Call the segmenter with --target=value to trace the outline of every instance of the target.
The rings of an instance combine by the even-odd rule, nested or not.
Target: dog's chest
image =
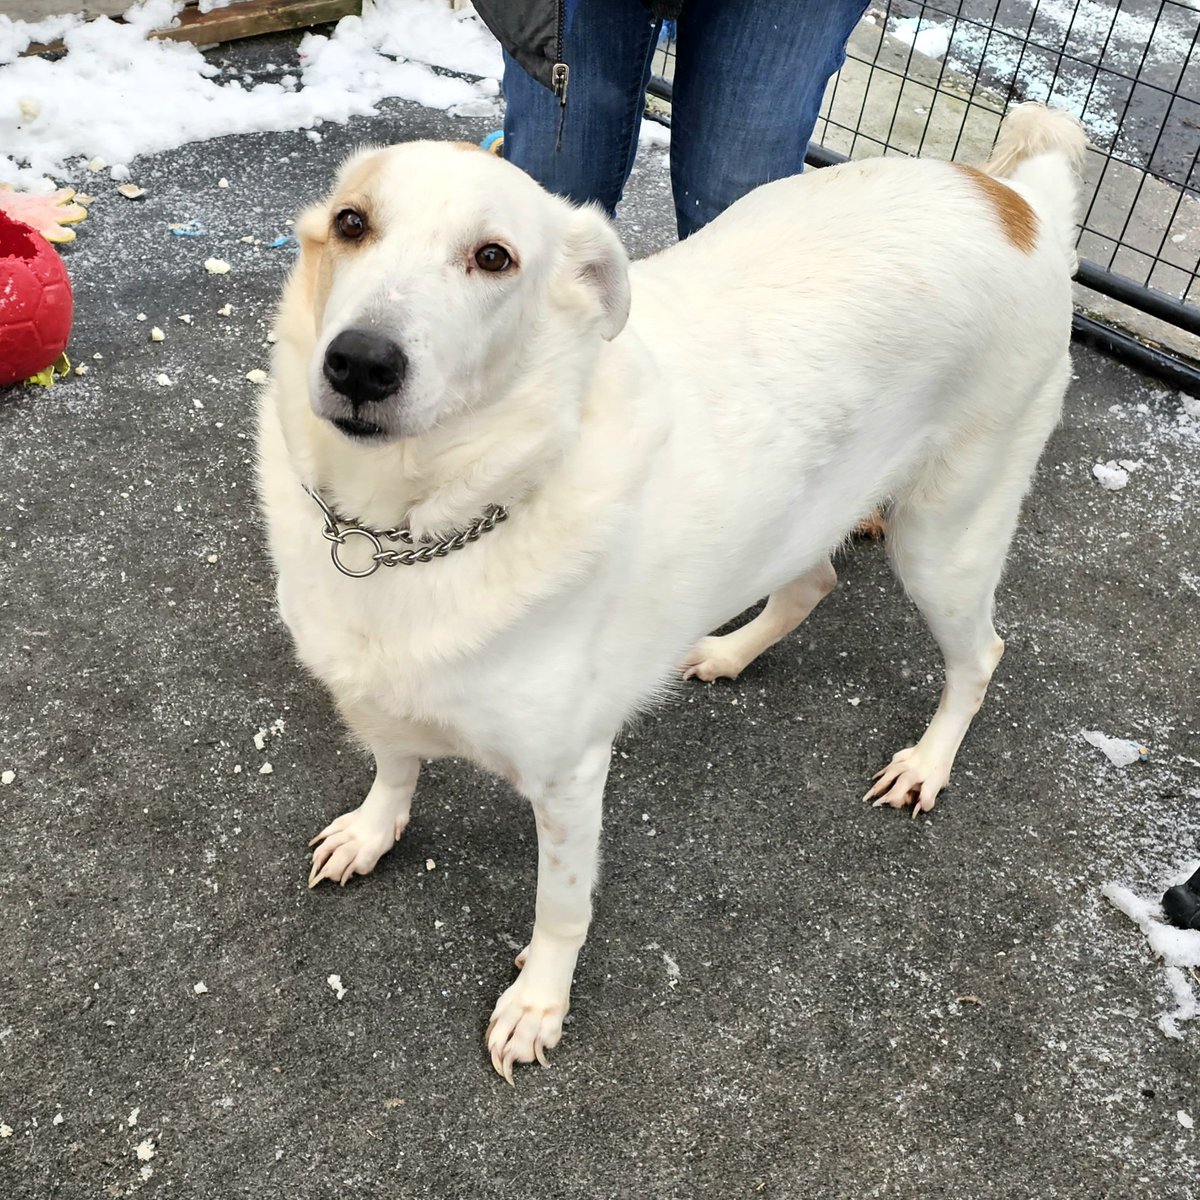
[[[465,756],[500,774],[513,776],[524,757],[521,745],[541,724],[539,717],[546,701],[539,670],[531,671],[521,635],[486,640],[484,647],[472,646],[470,612],[463,610],[455,623],[459,637],[447,638],[445,604],[436,612],[438,589],[423,587],[410,575],[364,580],[344,579],[330,564],[327,555],[298,554],[291,562],[283,555],[278,588],[279,610],[293,637],[300,661],[331,690],[356,728],[356,714],[367,714],[368,724],[380,723],[380,734],[412,741],[417,752],[427,757]]]

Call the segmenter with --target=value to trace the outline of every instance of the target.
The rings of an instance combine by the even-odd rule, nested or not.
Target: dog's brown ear
[[[598,208],[589,206],[577,210],[572,214],[564,241],[565,269],[572,277],[594,296],[600,311],[599,331],[606,340],[612,340],[624,327],[630,308],[629,264],[627,255],[610,221]]]
[[[314,303],[317,290],[318,272],[323,249],[329,235],[329,215],[326,206],[320,203],[305,210],[295,222],[294,228],[300,251],[296,272],[297,279],[310,306]]]

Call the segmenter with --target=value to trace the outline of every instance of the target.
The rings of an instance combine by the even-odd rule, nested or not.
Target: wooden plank
[[[197,8],[187,7],[180,15],[179,27],[154,32],[153,37],[203,45],[334,22],[345,16],[361,14],[362,0],[240,0],[232,6],[201,14]]]
[[[346,15],[361,15],[362,0],[238,0],[234,5],[202,14],[196,6],[190,5],[179,14],[179,26],[154,32],[151,37],[207,45],[270,33],[335,22]],[[62,42],[47,45],[32,44],[24,52],[28,55],[62,51]],[[113,6],[120,11],[127,9],[131,0],[121,0]],[[77,9],[81,0],[65,0]],[[47,4],[62,4],[64,0],[46,0]]]

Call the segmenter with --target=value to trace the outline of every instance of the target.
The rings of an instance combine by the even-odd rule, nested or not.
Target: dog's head
[[[629,309],[628,262],[611,224],[599,210],[577,208],[547,193],[520,170],[494,156],[464,144],[419,142],[358,153],[343,166],[330,197],[304,213],[296,227],[302,253],[285,302],[311,313],[313,337],[307,388],[313,412],[352,439],[378,443],[418,436],[506,395],[520,376],[529,377],[529,353],[559,354],[564,345],[589,344],[618,335]]]

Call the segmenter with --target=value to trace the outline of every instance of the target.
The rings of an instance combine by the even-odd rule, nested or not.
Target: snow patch
[[[641,122],[639,134],[639,145],[645,147],[667,147],[670,143],[670,127],[657,122],[643,118]]]
[[[979,76],[1023,99],[1042,100],[1079,116],[1092,139],[1106,146],[1116,137],[1126,96],[1125,76],[1143,77],[1157,69],[1173,78],[1190,54],[1195,31],[1191,9],[1137,12],[1111,4],[1111,0],[1043,0],[1035,7],[1036,29],[1032,29],[1024,7],[995,13],[986,23],[968,20],[938,22],[910,17],[891,20],[890,31],[898,41],[968,77]],[[1063,46],[1073,69],[1063,69],[1063,56],[1054,50]]]
[[[149,32],[175,24],[184,0],[148,0],[129,9],[122,25],[105,18],[86,22],[75,16],[30,23],[0,16],[0,21],[0,101],[0,181],[26,188],[45,187],[44,177],[70,179],[86,162],[128,164],[139,155],[159,153],[186,143],[239,133],[308,129],[324,121],[347,122],[352,116],[373,114],[380,101],[393,96],[462,115],[482,116],[497,112],[498,80],[504,66],[498,44],[471,10],[454,10],[440,0],[365,0],[362,16],[343,17],[330,36],[307,33],[299,44],[296,74],[248,86],[241,77],[226,77],[191,44],[147,39]],[[20,56],[29,44],[62,39],[66,52],[58,61]],[[476,81],[437,74],[428,64],[484,78]]]
[[[950,27],[933,24],[916,17],[899,19],[893,24],[892,32],[900,42],[913,48],[916,52],[932,58],[941,59],[949,48],[951,40],[951,31]]]

